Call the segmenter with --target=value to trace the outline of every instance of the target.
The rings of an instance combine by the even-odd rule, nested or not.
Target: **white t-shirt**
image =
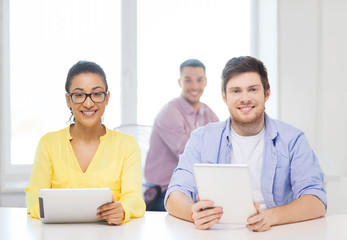
[[[251,180],[253,191],[253,197],[255,202],[259,204],[261,209],[265,209],[266,207],[264,199],[261,190],[261,174],[263,158],[264,144],[264,140],[265,128],[262,129],[261,132],[254,136],[241,136],[234,132],[234,131],[231,127],[231,142],[232,146],[231,155],[231,163],[236,164],[248,164],[249,166],[251,176]]]

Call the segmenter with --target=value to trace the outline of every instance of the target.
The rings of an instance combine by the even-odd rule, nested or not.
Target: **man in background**
[[[150,144],[145,166],[145,177],[147,182],[153,184],[160,185],[162,191],[161,195],[152,208],[146,210],[157,211],[165,211],[163,200],[173,172],[177,165],[179,156],[183,151],[192,131],[195,129],[208,123],[218,121],[216,114],[205,104],[199,101],[206,87],[207,81],[204,64],[200,61],[196,59],[189,59],[180,64],[180,76],[178,83],[182,90],[181,95],[163,106],[154,121]],[[152,197],[149,189],[145,194],[145,201]]]

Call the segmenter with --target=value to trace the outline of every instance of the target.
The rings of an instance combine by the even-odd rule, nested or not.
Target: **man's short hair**
[[[226,86],[230,79],[240,74],[248,72],[254,72],[259,74],[261,78],[261,82],[264,89],[264,94],[266,94],[266,91],[271,88],[270,87],[268,80],[267,70],[263,63],[259,60],[253,57],[249,56],[242,56],[234,58],[233,58],[228,61],[223,69],[221,79],[222,77],[222,85],[221,83],[222,91],[225,95],[226,93]]]
[[[206,72],[205,67],[205,65],[200,61],[196,59],[189,59],[185,61],[180,65],[180,73],[181,75],[184,68],[185,67],[199,67],[203,68],[204,72]]]

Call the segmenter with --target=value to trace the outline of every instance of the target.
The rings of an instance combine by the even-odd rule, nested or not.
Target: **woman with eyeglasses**
[[[140,149],[134,137],[108,129],[102,124],[101,120],[110,96],[105,74],[102,68],[95,63],[86,61],[78,61],[69,71],[65,85],[66,95],[66,102],[72,114],[70,119],[74,120],[72,124],[66,128],[56,132],[49,133],[42,137],[38,146],[28,187],[25,190],[28,213],[34,218],[40,218],[38,195],[38,189],[45,188],[112,188],[114,202],[101,206],[97,211],[97,218],[106,220],[108,223],[117,225],[126,222],[131,218],[143,217],[146,208],[141,193],[142,182],[141,159]]]

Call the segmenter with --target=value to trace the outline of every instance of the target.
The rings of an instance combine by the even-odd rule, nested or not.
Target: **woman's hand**
[[[113,198],[111,203],[109,203],[105,204],[98,208],[97,213],[97,218],[106,220],[108,223],[112,224],[119,225],[123,222],[125,215],[124,210],[121,203],[113,200],[115,199]]]

